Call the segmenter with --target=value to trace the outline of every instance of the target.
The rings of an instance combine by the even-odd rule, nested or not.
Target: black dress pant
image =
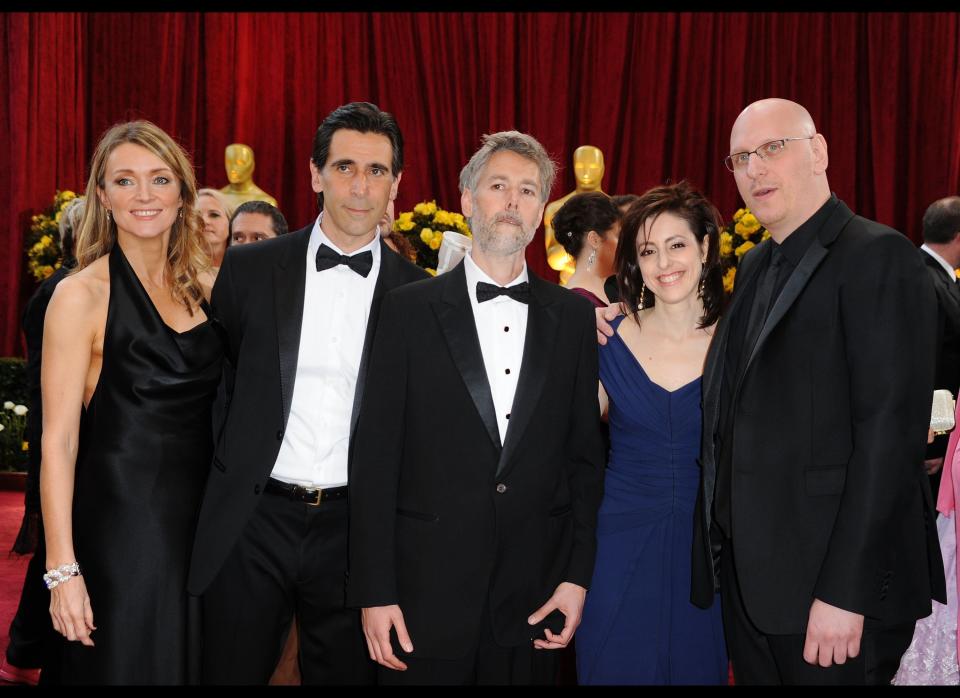
[[[475,630],[476,645],[465,657],[458,659],[419,658],[408,654],[401,649],[396,639],[396,632],[391,630],[391,639],[395,655],[408,666],[406,671],[398,671],[378,665],[379,684],[408,686],[427,685],[529,685],[552,686],[556,685],[559,650],[536,649],[532,642],[518,647],[501,647],[494,639],[488,605],[483,610],[480,627]],[[416,649],[416,637],[410,638]]]
[[[859,655],[855,658],[848,658],[844,664],[827,667],[807,663],[802,656],[806,634],[786,635],[768,635],[758,630],[746,613],[734,564],[734,551],[730,540],[724,540],[721,557],[720,579],[723,622],[736,685],[888,685],[899,667],[900,659],[912,640],[915,622],[895,627],[872,627],[870,619],[866,619]]]
[[[369,659],[357,609],[345,608],[345,590],[347,559],[347,500],[330,500],[315,506],[266,492],[219,573],[203,596],[203,625],[202,682],[208,684],[267,684],[281,655],[294,612],[298,619],[300,668],[303,685],[336,684],[374,684],[376,664]]]
[[[28,564],[25,575],[18,608],[9,628],[9,644],[6,650],[6,658],[9,663],[20,668],[38,668],[46,665],[52,648],[58,645],[60,637],[53,628],[49,611],[50,603],[50,594],[43,581],[46,558],[44,535],[41,523],[36,550]]]

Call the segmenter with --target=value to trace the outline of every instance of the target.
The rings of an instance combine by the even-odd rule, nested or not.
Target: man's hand
[[[609,323],[617,317],[625,312],[621,303],[615,303],[603,308],[596,308],[597,338],[599,345],[605,345],[607,341],[607,337],[613,337],[614,331]]]
[[[932,475],[936,473],[940,470],[943,465],[944,461],[944,457],[938,457],[940,458],[929,459],[924,461],[925,470],[928,475]]]
[[[562,582],[557,588],[549,600],[528,618],[528,624],[535,625],[539,623],[557,608],[565,615],[565,623],[560,635],[555,634],[549,629],[544,630],[546,640],[534,639],[534,646],[539,649],[560,649],[566,646],[572,638],[576,629],[580,623],[586,592],[585,588],[569,582]]]
[[[815,598],[810,610],[803,654],[804,660],[811,664],[818,664],[822,667],[828,667],[835,663],[843,665],[848,658],[858,657],[865,618],[861,615],[832,606]]]
[[[414,649],[405,625],[402,612],[398,604],[388,606],[362,608],[362,625],[368,648],[370,658],[380,664],[390,669],[403,671],[407,669],[407,665],[398,659],[394,654],[390,640],[390,628],[395,626],[401,647],[408,653]]]

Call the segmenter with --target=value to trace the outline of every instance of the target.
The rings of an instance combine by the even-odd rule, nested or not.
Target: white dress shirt
[[[956,270],[940,255],[925,244],[922,244],[920,249],[924,251],[937,261],[943,268],[952,281],[957,282]]]
[[[476,300],[476,284],[481,281],[501,286],[476,265],[468,252],[463,260],[468,292],[476,326],[486,374],[491,391],[502,445],[505,441],[523,355],[528,312],[528,305],[506,296],[499,296],[481,303]],[[505,286],[511,286],[529,280],[525,261],[520,274]]]
[[[373,266],[368,276],[364,277],[342,264],[320,272],[316,270],[316,255],[321,243],[343,254],[323,233],[319,216],[311,233],[306,255],[306,273],[303,310],[296,374],[289,417],[272,476],[285,482],[311,487],[332,487],[347,484],[347,459],[353,401],[372,299],[379,272],[381,256],[379,236],[351,255],[370,250],[373,255]]]

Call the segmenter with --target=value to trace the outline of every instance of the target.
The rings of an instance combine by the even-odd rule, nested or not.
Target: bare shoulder
[[[219,268],[215,267],[211,267],[210,269],[198,273],[198,280],[201,286],[204,298],[209,302],[210,300],[213,287],[216,280]]]
[[[57,286],[51,298],[47,313],[48,318],[55,317],[59,326],[68,327],[75,331],[86,326],[92,327],[105,314],[109,298],[109,271],[107,257],[102,257],[83,269],[67,276]]]

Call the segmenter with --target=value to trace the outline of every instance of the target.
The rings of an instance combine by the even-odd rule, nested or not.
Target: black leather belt
[[[317,507],[321,502],[344,499],[347,497],[348,485],[328,488],[309,488],[280,481],[271,477],[267,482],[263,492],[284,496],[297,501],[301,501]]]

